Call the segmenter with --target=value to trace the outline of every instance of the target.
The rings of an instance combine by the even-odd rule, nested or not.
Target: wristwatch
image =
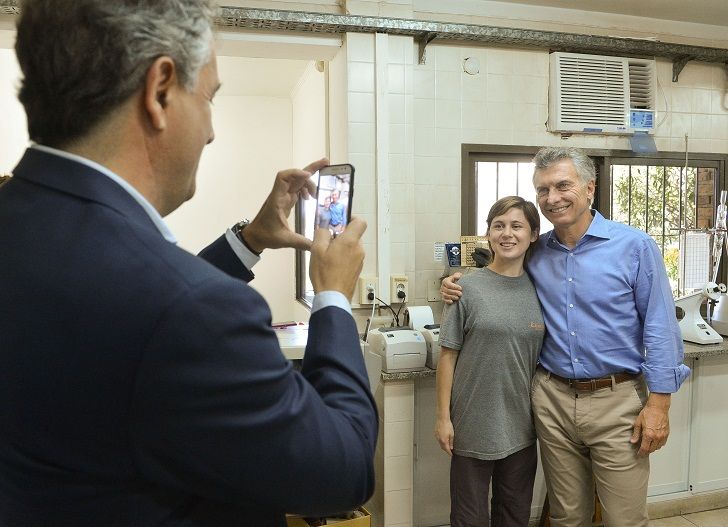
[[[242,235],[242,230],[250,224],[250,219],[243,219],[232,226],[231,230],[236,237],[244,244],[246,248],[252,252],[255,256],[260,256],[260,252],[258,252],[252,249],[245,240]]]

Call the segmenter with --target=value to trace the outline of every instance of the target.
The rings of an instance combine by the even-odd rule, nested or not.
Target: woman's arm
[[[450,407],[452,387],[455,367],[457,361],[458,351],[443,346],[439,357],[436,375],[437,407],[437,416],[435,432],[435,436],[442,449],[450,455],[452,455],[452,451],[454,438],[454,430],[451,419],[450,412]]]

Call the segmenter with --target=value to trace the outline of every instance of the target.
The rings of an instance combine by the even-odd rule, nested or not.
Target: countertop
[[[706,357],[724,355],[728,354],[728,339],[724,338],[723,343],[703,345],[688,342],[684,342],[685,350],[685,359],[696,359]],[[383,382],[394,382],[435,376],[436,370],[426,367],[415,371],[406,371],[387,373],[382,371],[381,378]]]
[[[688,359],[722,355],[728,354],[728,339],[724,338],[722,343],[714,344],[696,344],[688,342],[684,342],[685,348],[685,358]]]

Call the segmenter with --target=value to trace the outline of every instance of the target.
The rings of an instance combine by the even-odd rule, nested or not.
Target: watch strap
[[[242,235],[242,231],[250,224],[250,220],[244,219],[233,225],[231,229],[233,233],[250,252],[256,256],[260,256],[261,253],[256,251],[251,248]]]

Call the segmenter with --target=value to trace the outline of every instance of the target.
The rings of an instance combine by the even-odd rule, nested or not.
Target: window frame
[[[314,295],[306,296],[306,274],[309,270],[305,260],[307,251],[300,249],[295,249],[296,295],[296,300],[310,310],[311,309]],[[303,232],[303,207],[302,200],[300,199],[296,202],[294,211],[295,223],[295,232],[299,233]]]

